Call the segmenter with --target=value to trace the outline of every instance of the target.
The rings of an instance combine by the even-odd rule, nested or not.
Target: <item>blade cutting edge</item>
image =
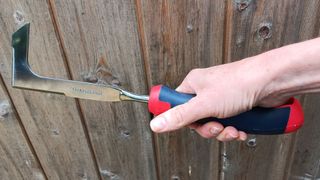
[[[125,92],[119,88],[110,85],[96,84],[86,82],[74,81],[70,80],[58,79],[46,77],[41,76],[33,72],[29,66],[28,60],[29,38],[29,33],[30,25],[31,24],[27,23],[15,32],[12,36],[13,57],[12,62],[12,86],[18,88],[28,89],[32,90],[49,92],[54,93],[63,94],[67,96],[78,98],[94,100],[101,101],[121,101],[121,96]]]

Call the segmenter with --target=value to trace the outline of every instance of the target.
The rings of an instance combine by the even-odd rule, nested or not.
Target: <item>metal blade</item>
[[[123,90],[118,87],[112,86],[110,85],[96,84],[84,82],[44,77],[37,74],[32,71],[28,63],[29,34],[30,24],[26,24],[15,32],[12,37],[13,56],[12,73],[12,87],[48,92],[62,94],[71,97],[94,100],[101,101],[111,101],[132,100],[144,102],[148,102],[148,96],[142,96],[131,93]]]

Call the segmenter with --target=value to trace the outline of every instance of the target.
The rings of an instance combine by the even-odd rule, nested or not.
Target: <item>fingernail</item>
[[[238,135],[233,133],[230,133],[226,135],[226,138],[229,139],[233,139],[238,137]]]
[[[210,133],[213,135],[218,135],[222,130],[222,129],[217,127],[213,127],[210,129]]]
[[[150,124],[152,130],[156,132],[159,132],[165,128],[165,119],[161,117],[157,117],[153,119]]]

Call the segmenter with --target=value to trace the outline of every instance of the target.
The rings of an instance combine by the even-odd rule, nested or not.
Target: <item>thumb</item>
[[[207,113],[206,114],[205,108],[201,108],[201,103],[199,100],[199,98],[195,97],[186,103],[175,107],[161,114],[153,119],[150,123],[151,129],[155,132],[166,132],[176,130],[190,124],[199,119],[206,117]]]

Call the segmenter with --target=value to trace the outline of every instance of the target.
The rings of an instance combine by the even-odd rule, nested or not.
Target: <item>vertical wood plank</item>
[[[316,179],[320,178],[319,170],[320,166],[320,148],[319,139],[320,135],[319,131],[320,125],[319,121],[319,117],[320,95],[310,95],[305,98],[304,108],[305,112],[305,123],[303,129],[299,133],[296,138],[296,145],[295,147],[291,170],[288,179]]]
[[[127,90],[142,94],[147,93],[146,79],[144,69],[144,63],[141,56],[139,41],[138,26],[135,9],[135,5],[133,0],[127,0],[107,1],[103,0],[91,1],[77,1],[50,1],[56,20],[58,31],[60,33],[63,46],[65,50],[68,65],[72,73],[72,77],[76,80],[107,84],[118,85]],[[153,151],[152,137],[149,127],[150,116],[147,110],[147,105],[134,102],[127,102],[115,103],[80,100],[80,104],[94,149],[94,152],[97,159],[100,173],[104,179],[156,179],[155,161]]]
[[[305,120],[304,126],[298,134],[296,138],[294,153],[290,162],[290,170],[288,173],[287,179],[320,179],[320,146],[319,139],[320,135],[318,130],[320,125],[319,121],[320,117],[319,113],[318,113],[320,105],[320,94],[315,94],[306,96],[304,100]],[[301,29],[299,35],[300,39],[308,39],[318,37],[320,36],[320,1],[313,0],[315,1],[309,1],[304,3],[303,10],[303,16],[301,20]]]
[[[1,81],[0,84],[0,179],[4,180],[17,179],[35,179],[44,180],[46,176],[42,170],[41,166],[37,160],[33,153],[26,137],[23,130],[20,125],[19,120],[12,103]]]
[[[212,1],[208,0],[202,1],[191,0],[185,1],[174,1],[164,0],[158,1],[146,0],[142,1],[138,0],[137,5],[142,17],[140,24],[143,28],[143,33],[141,30],[141,36],[143,44],[146,66],[149,78],[150,85],[162,84],[166,84],[174,88],[179,84],[191,69],[199,67],[206,67],[222,63],[223,55],[223,44],[225,1]],[[217,179],[219,174],[219,144],[217,141],[200,138],[195,132],[185,129],[175,132],[156,135],[156,150],[157,154],[159,175],[160,179]]]
[[[38,1],[0,0],[0,42],[1,74],[12,99],[21,118],[22,123],[39,158],[45,172],[49,179],[98,179],[97,173],[89,147],[83,129],[80,117],[74,99],[68,98],[59,95],[14,89],[11,88],[11,35],[22,21],[31,21],[30,47],[29,58],[33,70],[45,76],[64,78],[68,77],[61,54],[49,11],[46,1]]]
[[[261,53],[265,51],[285,45],[311,38],[312,30],[308,30],[308,35],[303,30],[303,23],[313,27],[312,22],[303,22],[306,17],[306,8],[307,2],[294,0],[293,1],[261,0],[234,0],[228,1],[227,28],[227,43],[226,58],[227,62],[238,60]],[[250,136],[246,143],[234,142],[226,143],[222,151],[224,152],[222,178],[225,179],[283,179],[287,176],[291,155],[293,151],[295,134],[271,136]],[[312,16],[307,18],[313,19]],[[317,1],[311,1],[314,3]]]

